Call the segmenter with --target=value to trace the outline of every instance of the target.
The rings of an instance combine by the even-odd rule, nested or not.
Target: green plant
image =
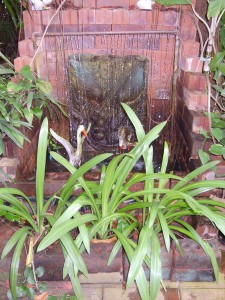
[[[225,121],[224,116],[219,113],[212,113],[212,125],[210,133],[202,129],[201,128],[200,133],[204,136],[205,140],[202,146],[202,147],[203,148],[198,150],[199,157],[203,165],[210,161],[211,157],[210,158],[210,154],[214,155],[221,156],[225,159]],[[205,142],[210,139],[213,140],[213,143],[207,152],[203,150]]]
[[[48,232],[54,223],[60,222],[60,212],[63,216],[64,209],[71,204],[62,200],[67,191],[73,192],[75,188],[72,183],[74,178],[68,180],[62,189],[62,193],[54,194],[47,200],[45,200],[44,193],[44,184],[46,160],[46,155],[48,143],[48,121],[45,117],[40,130],[37,155],[36,186],[36,203],[31,202],[25,194],[19,190],[14,188],[0,188],[0,212],[4,212],[12,214],[14,218],[18,218],[23,221],[20,223],[20,227],[9,240],[3,250],[1,257],[2,260],[10,251],[14,251],[11,262],[9,280],[10,278],[10,288],[12,299],[17,300],[17,287],[18,271],[21,253],[25,247],[29,246],[26,265],[30,265],[34,268],[34,263],[33,256],[40,241]],[[65,269],[68,272],[74,287],[75,294],[79,297],[80,293],[80,287],[77,278],[73,273],[77,270],[87,274],[87,269],[73,240],[69,233],[64,232],[63,236],[59,238],[61,242],[63,252],[66,258]],[[93,159],[81,167],[73,176],[78,178],[84,174],[88,170],[109,156],[109,154],[103,154],[98,157]],[[85,223],[93,220],[95,216],[88,214],[73,220],[73,228],[79,227],[82,232]],[[58,205],[61,209],[57,209],[57,214],[52,214],[48,212],[50,205],[58,198]],[[76,203],[75,211],[82,207],[84,202]],[[69,268],[67,264],[69,261]]]
[[[23,6],[28,10],[29,8],[28,4],[28,0],[20,1],[22,0],[2,0],[3,4],[5,5],[6,9],[8,12],[12,20],[14,25],[16,28],[20,26],[21,26],[22,18],[21,19],[22,14]]]
[[[0,67],[0,155],[4,155],[5,149],[4,142],[6,137],[12,140],[18,147],[22,148],[24,141],[28,139],[20,128],[25,128],[32,129],[33,118],[36,116],[40,119],[43,115],[43,111],[46,107],[52,114],[53,110],[57,111],[56,108],[60,110],[65,115],[66,115],[59,102],[52,97],[51,94],[52,88],[50,82],[35,77],[29,66],[25,65],[18,74],[14,71],[14,67],[0,51],[0,56],[6,60],[8,67]],[[14,81],[10,80],[13,76]]]
[[[39,267],[34,270],[30,267],[26,267],[19,281],[19,285],[16,290],[17,294],[17,299],[23,297],[29,297],[29,299],[33,299],[36,293],[42,293],[46,291],[47,287],[45,282],[38,282],[37,279],[38,278],[42,277],[44,273],[44,269],[43,267]],[[7,294],[7,296],[9,300],[13,299],[12,296],[10,289]]]
[[[224,38],[225,2],[222,0],[210,0],[206,1],[207,7],[206,18],[201,17],[196,11],[194,5],[191,0],[156,0],[157,3],[165,6],[176,5],[190,5],[193,13],[205,27],[208,35],[204,44],[200,28],[198,31],[201,44],[201,55],[200,59],[204,61],[204,65],[203,70],[206,76],[208,91],[208,109],[207,114],[209,122],[209,132],[202,131],[202,133],[206,138],[210,138],[214,144],[209,151],[210,153],[218,155],[224,155],[224,145],[222,141],[225,137],[224,132],[225,127],[221,128],[222,123],[222,119],[224,116],[224,104],[225,90],[224,86],[225,66]],[[199,150],[199,156],[203,164],[210,160],[209,154],[201,149]]]
[[[138,140],[138,145],[134,147],[130,153],[119,155],[113,158],[107,167],[103,167],[100,182],[85,181],[83,177],[85,173],[111,155],[106,153],[95,157],[76,169],[57,153],[51,152],[52,157],[64,164],[72,174],[64,186],[47,200],[44,200],[44,179],[48,134],[48,123],[46,118],[42,125],[39,138],[37,162],[36,187],[36,206],[19,190],[10,188],[0,188],[0,199],[10,204],[0,204],[0,211],[10,212],[23,219],[23,225],[8,241],[2,253],[2,259],[15,247],[10,270],[10,287],[12,299],[16,299],[17,291],[16,285],[20,256],[26,240],[29,245],[27,264],[33,265],[33,256],[36,251],[41,251],[56,241],[60,241],[65,260],[63,271],[63,277],[69,275],[76,297],[82,300],[82,292],[78,276],[80,271],[87,276],[87,269],[81,256],[81,252],[85,249],[90,253],[90,241],[93,237],[108,238],[115,235],[118,239],[110,255],[108,263],[112,262],[119,249],[123,247],[130,263],[127,286],[131,285],[135,280],[142,299],[156,299],[161,280],[160,238],[162,234],[168,252],[172,239],[182,253],[177,236],[179,232],[199,243],[211,260],[217,278],[218,268],[213,251],[207,243],[201,239],[193,228],[183,220],[183,216],[196,215],[205,216],[217,226],[221,232],[225,234],[225,218],[219,209],[225,207],[222,203],[205,198],[196,198],[202,193],[217,188],[225,188],[225,181],[193,181],[198,175],[216,165],[218,162],[211,162],[197,169],[183,178],[166,173],[169,153],[166,143],[160,173],[154,173],[153,164],[153,149],[150,144],[160,133],[166,122],[159,124],[146,135],[140,122],[135,114],[127,105],[123,104],[125,110],[135,127]],[[129,177],[131,171],[135,163],[140,156],[144,156],[146,173],[137,173]],[[149,293],[148,283],[142,267],[143,262],[149,267],[151,276]],[[142,209],[144,218],[141,224],[133,216],[131,212]],[[144,182],[144,189],[135,192],[129,190],[137,182]],[[138,242],[132,240],[131,233],[136,227],[140,230]],[[178,182],[170,189],[166,187],[167,181],[172,178]],[[81,215],[80,208],[90,206],[91,213]],[[73,241],[70,231],[76,228],[80,232]],[[48,212],[49,205],[57,199],[54,212]],[[79,189],[84,190],[77,195],[73,193]],[[118,221],[118,229],[113,225],[114,221]],[[131,203],[124,205],[128,199]],[[28,203],[29,211],[24,203]],[[126,226],[120,226],[123,221]]]
[[[191,182],[198,176],[218,163],[214,162],[208,163],[182,178],[166,173],[169,156],[168,147],[166,143],[160,173],[154,173],[153,164],[153,147],[148,145],[157,138],[165,123],[159,125],[152,129],[149,133],[145,134],[142,125],[133,111],[123,103],[124,108],[135,128],[139,144],[128,154],[116,156],[111,161],[107,167],[103,167],[99,182],[93,182],[85,181],[79,177],[80,169],[76,169],[57,153],[52,153],[52,157],[65,166],[72,174],[70,179],[71,187],[67,186],[61,193],[62,205],[66,204],[74,188],[82,188],[83,192],[74,198],[63,214],[60,206],[57,207],[55,216],[60,215],[50,231],[39,244],[38,251],[42,250],[71,230],[75,221],[81,217],[76,207],[81,203],[90,206],[91,212],[95,217],[87,226],[82,228],[74,242],[81,252],[84,248],[89,252],[89,242],[93,237],[108,238],[114,234],[118,239],[110,255],[108,263],[112,262],[121,245],[130,261],[130,266],[127,283],[128,288],[135,280],[142,299],[155,299],[158,293],[161,280],[160,239],[162,234],[168,251],[172,240],[182,253],[177,236],[179,232],[199,243],[202,248],[211,259],[216,278],[218,277],[218,266],[212,249],[197,233],[190,225],[183,220],[183,216],[196,215],[206,216],[225,234],[225,218],[219,209],[225,204],[204,198],[196,199],[198,195],[216,188],[225,188],[225,181],[203,181]],[[129,178],[130,173],[138,158],[143,155],[145,163],[146,172],[142,174],[137,173]],[[142,266],[144,262],[150,268],[150,291]],[[141,225],[133,216],[132,212],[143,209],[143,221]],[[144,182],[144,189],[136,192],[131,192],[130,187],[139,182]],[[136,228],[140,228],[140,233],[138,241],[134,242],[131,237],[131,233]],[[171,178],[176,179],[177,183],[170,189],[165,186]],[[118,228],[114,228],[113,222],[118,222]],[[66,263],[69,269],[69,261],[66,257]],[[121,228],[120,221],[126,224]],[[123,206],[128,200],[132,202]]]
[[[142,225],[137,243],[131,241],[129,236],[125,234],[121,234],[116,228],[111,230],[117,234],[119,239],[110,257],[109,262],[111,262],[114,256],[115,249],[117,249],[121,243],[125,251],[130,262],[130,267],[127,280],[127,286],[129,287],[135,279],[142,299],[155,299],[159,290],[161,278],[160,239],[162,234],[168,252],[170,250],[171,240],[173,240],[175,244],[182,253],[176,233],[180,233],[200,244],[203,249],[210,258],[213,266],[216,278],[218,278],[218,266],[213,251],[207,242],[203,241],[194,229],[188,223],[183,220],[183,217],[193,215],[199,215],[207,217],[221,232],[225,232],[225,217],[219,209],[225,205],[220,202],[211,200],[204,197],[200,197],[202,193],[212,190],[216,187],[225,188],[225,181],[214,181],[206,180],[193,182],[195,178],[216,165],[218,161],[209,163],[195,170],[183,178],[179,178],[176,184],[170,188],[166,188],[169,178],[165,177],[169,156],[169,152],[167,144],[165,144],[160,173],[161,178],[157,178],[153,168],[153,148],[146,149],[144,156],[146,171],[145,185],[144,189],[132,194],[133,199],[139,199],[136,203],[128,205],[130,210],[137,209],[138,203],[140,209],[142,206],[144,216]],[[145,135],[143,128],[137,117],[131,111],[129,115],[135,127],[138,141],[142,140]],[[142,266],[144,262],[150,268],[150,291]],[[123,197],[122,201],[128,200],[130,195]],[[128,209],[128,206],[119,210],[122,212]],[[143,202],[139,202],[141,198]]]

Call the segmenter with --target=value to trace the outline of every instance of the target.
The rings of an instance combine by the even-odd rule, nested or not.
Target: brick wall
[[[67,100],[65,81],[65,71],[68,55],[81,50],[77,50],[75,45],[70,40],[66,33],[79,32],[90,32],[94,33],[79,38],[79,45],[82,49],[82,53],[103,54],[120,54],[122,49],[123,55],[137,54],[149,57],[152,75],[149,76],[148,93],[152,115],[156,117],[155,121],[162,121],[158,118],[163,117],[163,110],[165,106],[171,107],[169,100],[165,101],[172,93],[172,83],[175,48],[175,37],[171,35],[168,41],[168,35],[161,35],[159,44],[156,43],[157,38],[154,38],[154,46],[149,46],[149,36],[141,36],[140,32],[151,30],[158,30],[170,32],[179,29],[179,38],[182,42],[179,60],[180,67],[178,85],[178,94],[189,111],[205,107],[206,101],[204,93],[205,84],[203,76],[200,81],[195,75],[201,73],[202,65],[198,58],[199,46],[195,41],[196,37],[196,29],[192,18],[184,12],[180,15],[178,7],[162,7],[154,4],[152,11],[138,9],[134,0],[88,0],[84,1],[74,1],[74,6],[61,10],[51,23],[48,29],[46,37],[43,41],[31,68],[36,71],[39,76],[50,81],[53,86],[53,95],[66,104]],[[19,57],[15,59],[14,63],[16,71],[20,70],[23,65],[29,64],[39,44],[44,31],[56,9],[51,8],[50,10],[23,12],[25,40],[19,42]],[[112,38],[112,44],[103,42],[101,36],[93,34],[99,32],[117,32],[122,33],[116,42]],[[133,43],[137,43],[131,50],[126,39],[126,47],[124,40],[128,31],[136,33]],[[190,113],[188,124],[194,132],[198,132],[200,118],[195,123],[195,117]],[[57,47],[57,34],[64,34],[63,42],[65,46],[63,51],[54,51]],[[68,137],[68,122],[62,122],[58,128],[61,135]],[[199,94],[193,93],[196,89],[200,90]]]

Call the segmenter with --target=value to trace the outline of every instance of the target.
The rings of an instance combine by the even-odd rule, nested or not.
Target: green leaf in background
[[[28,65],[24,65],[20,71],[19,74],[21,75],[26,79],[31,82],[32,82],[33,78],[33,73]]]
[[[202,165],[205,165],[208,161],[209,163],[210,158],[209,154],[201,149],[199,149],[198,152],[199,157],[201,161]]]
[[[36,268],[35,272],[37,276],[38,277],[42,277],[43,276],[45,271],[43,267],[39,267],[37,268]]]
[[[34,95],[34,92],[29,92],[27,98],[27,108],[30,112],[31,106],[32,108],[32,103]]]
[[[209,3],[207,14],[207,18],[209,19],[218,15],[223,11],[224,8],[225,10],[225,1],[223,0],[210,0]]]
[[[7,86],[7,90],[10,91],[15,92],[13,93],[17,93],[23,89],[20,85],[16,84],[13,82],[8,82]]]
[[[222,47],[222,49],[225,49],[225,29],[223,26],[221,29],[220,27],[219,33],[220,39],[220,43]]]
[[[206,131],[202,128],[200,128],[200,134],[201,134],[206,138],[210,138],[210,137],[207,131]]]
[[[34,116],[32,112],[26,108],[24,108],[23,113],[24,111],[24,115],[29,124],[32,125],[33,120]]]
[[[38,79],[37,78],[36,85],[42,92],[46,94],[50,94],[52,91],[52,86],[50,82],[44,80]]]
[[[42,293],[46,291],[47,290],[47,286],[45,282],[41,282],[38,287],[40,293]]]
[[[214,136],[216,140],[220,141],[225,138],[225,130],[223,130],[219,128],[212,128],[211,131],[212,135]]]
[[[225,76],[225,63],[221,63],[218,68],[219,70],[222,74],[223,75]]]
[[[225,153],[225,147],[223,145],[219,144],[215,144],[211,146],[209,150],[212,154],[217,155],[224,155]]]
[[[35,108],[32,110],[35,116],[39,119],[41,119],[43,113],[42,109],[37,107],[38,108]]]
[[[214,72],[213,78],[216,82],[217,83],[218,83],[220,78],[221,78],[221,74],[219,70],[217,68]]]
[[[217,71],[215,70],[219,67],[223,60],[225,55],[225,51],[221,52],[219,52],[215,54],[209,65],[211,70],[213,71]]]
[[[0,66],[0,75],[13,74],[14,76],[15,72],[14,71],[10,69],[4,68]]]
[[[156,0],[155,2],[162,5],[166,6],[179,5],[192,5],[192,4],[191,0]]]

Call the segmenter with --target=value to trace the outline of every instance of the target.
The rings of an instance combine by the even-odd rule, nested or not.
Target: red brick
[[[185,56],[198,57],[199,55],[200,44],[198,42],[191,40],[185,40],[187,41],[183,41],[181,45],[182,46],[182,50],[181,51],[182,55]]]
[[[18,45],[19,55],[20,57],[27,56],[31,56],[31,58],[34,54],[33,42],[29,39],[27,39],[25,40],[19,41]]]
[[[130,20],[129,11],[125,9],[114,9],[113,12],[113,18],[112,23],[115,24],[129,24]]]
[[[33,27],[33,32],[36,33],[40,33],[44,32],[44,26],[42,25],[34,24]]]
[[[196,231],[202,239],[206,240],[213,239],[217,239],[218,235],[218,230],[211,222],[207,221],[202,217],[198,217],[197,220],[197,222]],[[208,173],[208,176],[212,175],[213,177],[213,173],[211,174]],[[206,176],[207,176],[207,174],[203,174]],[[214,175],[215,177],[215,172]],[[214,177],[213,179],[215,179]]]
[[[67,25],[71,24],[71,13],[72,9],[68,9],[66,10],[62,10],[61,13],[61,20],[62,24],[66,24]]]
[[[106,13],[105,9],[97,9],[96,12],[96,24],[109,24],[109,23],[106,19]]]
[[[203,112],[199,112],[191,110],[188,110],[185,105],[184,117],[183,115],[183,117],[188,126],[192,132],[199,134],[201,129],[204,129],[205,131],[209,131],[209,121],[207,117]]]
[[[33,24],[42,25],[42,11],[32,11],[30,12],[32,17],[33,23]]]
[[[30,57],[23,56],[25,57],[17,57],[14,61],[14,65],[16,73],[17,72],[19,72],[24,65],[29,65],[31,61],[32,58]],[[33,64],[31,67],[32,71],[33,69]]]
[[[94,9],[90,9],[88,13],[88,23],[91,24],[95,24],[96,20],[96,10]]]
[[[186,105],[188,109],[198,111],[205,111],[207,110],[208,98],[206,92],[196,91],[191,91],[187,90],[184,86],[183,90],[184,100]]]
[[[81,9],[78,11],[79,19],[79,24],[89,24],[89,15],[88,11],[90,10],[87,9]]]
[[[130,0],[129,3],[129,8],[132,9],[137,8],[137,0]]]
[[[203,61],[201,61],[198,57],[182,56],[181,55],[180,66],[180,67],[183,71],[188,72],[202,72],[203,65]]]
[[[84,1],[83,2],[83,8],[96,8],[96,0],[86,0]]]
[[[113,7],[128,8],[129,6],[129,0],[98,0],[97,3],[97,8],[102,8]]]
[[[16,178],[16,174],[18,163],[19,165],[19,160],[16,158],[10,158],[4,157],[0,159],[0,169],[9,176],[12,178],[10,179],[14,179]],[[10,180],[8,178],[3,176],[3,174],[1,174],[1,180],[8,181]]]
[[[28,39],[28,38],[32,38],[33,29],[32,25],[32,21],[31,17],[27,11],[24,11],[23,13],[24,29],[25,38]]]
[[[140,13],[139,16],[139,24],[146,25],[147,23],[147,11],[141,10],[143,11],[138,12]]]
[[[146,18],[147,24],[151,25],[153,21],[153,12],[151,11],[146,11]]]
[[[130,17],[129,10],[125,10],[124,8],[123,13],[122,25],[123,24],[129,24],[130,20]]]
[[[191,40],[195,41],[196,37],[197,31],[196,27],[191,17],[187,14],[183,14],[182,17],[181,21],[181,25],[180,34],[181,40]]]
[[[176,11],[172,10],[166,10],[168,11],[164,11],[164,25],[174,26],[178,26],[179,19],[179,15]]]
[[[124,24],[122,23],[123,17],[123,10],[121,9],[115,9],[113,10],[112,23],[115,24]]]
[[[138,10],[130,10],[130,24],[132,24],[139,25],[140,15],[140,11]]]
[[[78,25],[76,24],[78,24],[78,20],[79,16],[78,15],[78,11],[76,10],[71,10],[70,13],[70,24]]]
[[[60,24],[60,19],[58,13],[52,20],[51,19],[53,15],[55,14],[55,10],[49,9],[51,10],[43,10],[42,13],[42,21],[43,25],[48,25],[50,21],[51,20],[51,24],[53,25],[54,24]]]
[[[136,32],[140,31],[144,31],[145,30],[145,26],[143,25],[127,24],[129,25],[118,25],[116,24],[112,26],[112,30],[115,31],[138,31]]]
[[[109,24],[91,24],[87,25],[84,25],[82,29],[83,29],[84,32],[92,32],[107,31],[111,31],[111,25]]]
[[[183,85],[188,89],[194,91],[192,90],[206,91],[207,87],[207,85],[206,78],[204,74],[197,73],[187,72],[182,71],[183,75]]]

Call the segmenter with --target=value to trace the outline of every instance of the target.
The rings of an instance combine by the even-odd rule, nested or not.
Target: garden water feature
[[[53,11],[39,12],[34,12],[34,17],[30,23],[25,18],[26,38],[25,43],[29,44],[31,38],[34,47],[38,54],[34,62],[35,71],[43,78],[49,79],[53,86],[53,94],[67,106],[70,119],[66,120],[62,118],[53,120],[51,126],[57,133],[66,138],[76,147],[75,137],[78,124],[84,123],[86,127],[91,123],[90,137],[84,142],[84,160],[103,152],[109,152],[118,153],[118,129],[121,125],[133,130],[121,108],[121,103],[125,102],[131,106],[139,117],[146,131],[162,121],[168,119],[168,126],[154,146],[161,159],[161,152],[157,149],[162,149],[163,141],[169,140],[173,158],[176,153],[180,158],[184,154],[186,161],[192,158],[192,148],[187,147],[182,138],[179,140],[181,131],[186,133],[186,124],[182,123],[185,118],[182,114],[187,108],[178,105],[183,99],[178,85],[185,86],[184,73],[191,73],[190,61],[185,65],[185,54],[190,51],[184,50],[185,41],[189,38],[193,47],[195,38],[187,34],[192,34],[192,29],[188,25],[188,33],[182,29],[179,10],[172,9],[161,11],[157,9],[149,15],[148,12],[126,7],[120,8],[99,7],[101,1],[95,1],[95,8],[91,7],[87,8],[81,7],[76,11],[72,10],[62,10],[56,20],[52,23],[43,39],[42,35]],[[201,262],[197,273],[192,269],[193,262],[188,270],[180,266],[181,257],[173,251],[174,257],[168,277],[178,279],[179,272],[198,275],[190,279],[203,278],[206,270],[210,276],[209,280],[213,280],[211,269],[201,269],[206,264]],[[45,195],[50,195],[63,186],[70,175],[61,180],[58,170],[55,174],[48,171],[44,180],[45,186]],[[201,261],[202,250],[193,246],[199,256]],[[186,118],[188,126],[192,127],[192,118]],[[20,47],[21,60],[25,54]],[[91,16],[92,12],[96,13],[94,22]],[[174,184],[171,179],[169,186],[169,190]],[[100,179],[91,174],[90,179]],[[182,48],[178,41],[183,38]],[[137,25],[131,28],[122,25]],[[132,141],[135,141],[135,135],[133,131]],[[193,253],[188,246],[187,253]],[[168,254],[165,248],[161,253]],[[35,150],[35,145],[32,140],[31,144]],[[110,27],[102,27],[108,24],[110,22]],[[26,187],[30,184],[25,180]],[[178,155],[173,149],[178,149]],[[121,268],[118,272],[121,278]],[[65,151],[62,156],[67,157]],[[155,166],[156,171],[160,170]]]
[[[64,90],[64,95],[67,99],[69,110],[69,133],[67,138],[76,149],[77,144],[76,134],[79,124],[84,124],[86,128],[92,124],[87,138],[83,144],[83,161],[86,161],[97,154],[106,152],[119,153],[118,141],[119,143],[118,131],[120,127],[127,128],[131,133],[131,142],[136,143],[136,136],[134,130],[122,108],[121,103],[126,103],[133,109],[139,118],[146,132],[159,123],[168,119],[168,125],[161,138],[155,145],[157,156],[156,160],[156,170],[159,170],[157,163],[160,165],[164,140],[170,139],[173,128],[172,114],[173,104],[173,93],[174,63],[169,64],[171,56],[176,56],[175,45],[177,32],[148,31],[137,33],[131,32],[113,33],[95,32],[94,36],[90,33],[51,33],[45,37],[46,57],[54,55],[63,57],[65,74],[63,74],[66,86]],[[95,46],[103,50],[101,54],[95,49],[89,50],[91,38],[95,40]],[[135,170],[143,170],[143,165],[140,160]],[[59,83],[61,74],[56,72],[56,78]],[[60,93],[60,86],[57,86],[55,92]],[[63,48],[70,51],[61,52]],[[48,62],[47,57],[46,62],[48,72]]]

